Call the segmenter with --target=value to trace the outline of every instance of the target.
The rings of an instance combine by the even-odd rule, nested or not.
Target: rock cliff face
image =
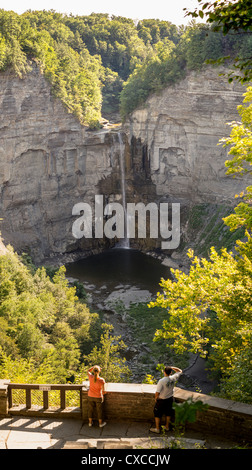
[[[103,194],[105,202],[121,201],[120,146],[117,131],[113,130],[90,131],[81,125],[73,115],[69,114],[60,101],[52,96],[49,84],[36,67],[24,80],[7,73],[0,73],[0,203],[1,231],[5,242],[13,245],[16,250],[31,253],[35,261],[40,261],[47,257],[80,249],[86,251],[102,249],[110,243],[107,239],[82,239],[78,241],[72,237],[72,207],[79,202],[88,202],[93,209],[95,194]],[[126,174],[126,193],[128,202],[168,200],[193,204],[205,202],[215,203],[231,201],[235,193],[244,187],[244,181],[236,180],[226,176],[224,164],[227,152],[217,145],[219,138],[230,133],[227,122],[237,119],[237,105],[242,103],[242,88],[234,84],[228,85],[226,78],[220,78],[216,70],[208,69],[200,74],[192,73],[188,78],[148,99],[144,107],[135,111],[123,127]],[[155,247],[156,243],[150,241],[148,248]]]
[[[116,135],[105,132],[89,132],[73,115],[69,114],[60,101],[52,97],[50,86],[36,67],[32,72],[22,80],[7,73],[0,74],[0,202],[2,222],[1,230],[5,243],[10,243],[19,251],[31,252],[35,260],[55,254],[73,250],[82,244],[72,237],[72,209],[74,204],[85,201],[93,205],[95,194],[99,194],[99,182],[113,173],[115,182],[119,182],[119,143]],[[89,250],[103,244],[104,240],[91,240],[87,240],[83,248]],[[109,186],[108,194],[113,193],[113,188]]]
[[[201,73],[193,72],[187,78],[149,98],[143,107],[133,112],[127,123],[127,131],[129,142],[138,141],[138,146],[142,146],[142,154],[147,156],[149,164],[151,179],[156,188],[157,196],[167,198],[171,200],[178,200],[196,203],[209,202],[222,202],[232,200],[236,192],[244,187],[244,180],[234,180],[225,174],[226,170],[224,163],[227,158],[227,150],[217,146],[219,139],[230,134],[230,128],[226,123],[240,119],[236,107],[242,103],[242,95],[244,88],[236,83],[229,84],[226,77],[219,77],[220,70],[208,68]]]

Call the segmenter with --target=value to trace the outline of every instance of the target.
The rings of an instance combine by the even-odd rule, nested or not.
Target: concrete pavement
[[[71,448],[88,449],[93,449],[140,448],[140,449],[172,447],[174,443],[174,436],[172,432],[157,435],[150,432],[151,423],[129,422],[108,422],[105,427],[99,428],[97,424],[90,428],[87,423],[77,419],[46,419],[17,416],[0,419],[0,449],[67,449]],[[184,448],[222,448],[229,449],[234,447],[237,443],[232,442],[219,437],[211,436],[192,431],[185,433],[181,442]]]

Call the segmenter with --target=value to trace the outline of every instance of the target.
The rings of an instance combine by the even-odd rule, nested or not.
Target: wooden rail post
[[[43,409],[46,410],[49,408],[49,400],[48,391],[43,391]]]
[[[66,399],[65,390],[66,389],[62,388],[60,390],[60,397],[61,409],[65,409],[66,407]]]
[[[31,388],[27,388],[26,391],[26,408],[29,409],[31,408]]]

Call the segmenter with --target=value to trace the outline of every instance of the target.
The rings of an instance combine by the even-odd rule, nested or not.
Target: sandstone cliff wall
[[[3,219],[0,228],[5,244],[10,243],[20,252],[24,251],[32,254],[34,260],[40,261],[47,257],[80,249],[86,251],[103,249],[109,243],[107,239],[83,239],[77,242],[72,235],[72,207],[78,202],[87,202],[93,207],[95,194],[105,194],[104,202],[121,201],[120,158],[120,148],[117,130],[90,131],[65,109],[61,102],[53,97],[50,86],[35,66],[33,70],[22,80],[6,72],[0,74],[0,215]],[[229,134],[230,130],[226,123],[238,118],[237,105],[242,103],[244,89],[236,84],[228,84],[227,79],[218,76],[218,71],[208,68],[204,72],[191,74],[184,80],[172,87],[164,89],[160,94],[151,96],[143,107],[136,110],[122,128],[125,150],[127,202],[168,200],[182,202],[186,204],[231,202],[235,193],[244,188],[244,181],[226,176],[224,163],[228,152],[217,145],[219,138]],[[146,249],[157,247],[157,240],[142,241],[138,244]]]
[[[19,251],[31,252],[37,261],[44,257],[72,250],[81,245],[73,238],[71,229],[73,221],[72,212],[73,205],[78,202],[88,202],[93,205],[94,195],[99,193],[98,183],[113,172],[118,175],[118,163],[119,143],[115,136],[106,132],[90,132],[72,115],[64,108],[61,102],[52,96],[50,86],[38,69],[34,68],[32,72],[22,80],[7,73],[0,74],[0,217],[2,217],[1,230],[5,243],[10,243]],[[84,250],[97,246],[93,240],[86,240]],[[113,192],[113,188],[109,187],[108,193]]]
[[[226,174],[225,160],[227,159],[227,150],[217,145],[220,138],[230,135],[230,128],[226,123],[240,119],[236,107],[242,103],[245,88],[236,82],[229,84],[226,77],[220,76],[220,69],[207,67],[204,71],[190,73],[187,78],[165,89],[161,93],[151,96],[142,107],[133,112],[126,124],[127,133],[129,142],[137,141],[147,156],[149,163],[151,179],[156,188],[157,196],[173,200],[178,200],[196,203],[209,202],[209,203],[231,201],[236,193],[244,188],[244,180],[238,178],[234,180]]]

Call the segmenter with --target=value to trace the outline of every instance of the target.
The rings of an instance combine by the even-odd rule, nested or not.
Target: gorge
[[[236,83],[229,83],[219,76],[220,70],[208,67],[199,72],[190,72],[186,78],[156,94],[150,96],[144,106],[137,108],[122,125],[111,125],[98,130],[92,130],[81,125],[75,116],[67,111],[62,102],[53,96],[51,87],[35,64],[32,71],[22,79],[6,71],[0,74],[1,145],[0,150],[1,206],[1,232],[5,244],[10,243],[18,253],[28,253],[36,265],[47,264],[55,266],[107,251],[118,244],[118,240],[104,237],[75,239],[72,230],[74,219],[72,209],[76,203],[85,202],[94,210],[95,196],[102,195],[105,204],[120,203],[125,210],[126,203],[179,203],[181,210],[181,243],[177,250],[161,250],[161,240],[149,237],[130,239],[130,248],[151,254],[164,262],[159,272],[169,277],[169,267],[178,267],[186,269],[186,253],[188,248],[193,248],[197,251],[206,250],[217,241],[221,245],[234,244],[234,240],[223,226],[222,217],[234,206],[234,196],[244,188],[244,179],[226,177],[225,163],[227,151],[217,145],[220,138],[229,135],[230,130],[226,123],[237,119],[237,106],[242,103],[244,88]],[[129,297],[144,301],[149,299],[149,291],[138,285],[125,289],[118,276],[112,290],[105,291],[107,301],[119,299],[110,295],[117,287],[125,302]],[[94,307],[105,311],[105,320],[111,322],[111,309],[99,297],[106,283],[102,283],[96,293],[97,284],[93,290],[96,300]],[[150,352],[146,343],[136,355],[136,346],[128,335],[129,345],[129,361],[133,356],[138,365],[141,357],[144,361]],[[125,320],[115,315],[113,319],[116,334],[128,329]],[[129,239],[119,240],[119,247],[129,247]],[[75,273],[69,269],[67,275],[75,277]],[[142,372],[150,371],[149,363],[147,368],[142,367]],[[139,376],[135,370],[134,380],[139,380]],[[104,278],[109,278],[105,271]]]
[[[51,87],[36,65],[22,80],[7,71],[0,74],[1,88],[0,102],[1,162],[0,172],[1,186],[1,233],[6,244],[10,243],[19,252],[31,254],[34,261],[38,263],[64,255],[66,260],[74,259],[75,253],[83,255],[99,252],[114,245],[116,240],[101,239],[86,239],[76,240],[72,235],[72,207],[79,202],[85,202],[94,207],[95,194],[103,194],[106,203],[119,202],[125,206],[125,202],[144,203],[176,202],[181,204],[181,245],[178,253],[166,252],[174,258],[183,258],[186,249],[195,243],[195,238],[190,235],[190,217],[201,211],[211,218],[219,212],[219,222],[224,212],[234,204],[234,196],[244,188],[244,180],[238,178],[234,180],[225,174],[225,163],[227,151],[217,145],[220,138],[229,134],[229,128],[226,123],[237,120],[237,106],[242,103],[243,87],[235,82],[229,84],[225,77],[219,77],[219,69],[207,67],[200,72],[191,72],[181,81],[149,97],[145,104],[134,111],[121,126],[115,125],[94,132],[81,125],[77,119],[65,109],[62,103],[52,95]],[[131,247],[146,251],[160,251],[160,240],[145,238],[131,240]],[[195,232],[198,238],[206,225],[200,223]],[[123,155],[125,168],[121,166]],[[204,236],[201,241],[204,246]]]

